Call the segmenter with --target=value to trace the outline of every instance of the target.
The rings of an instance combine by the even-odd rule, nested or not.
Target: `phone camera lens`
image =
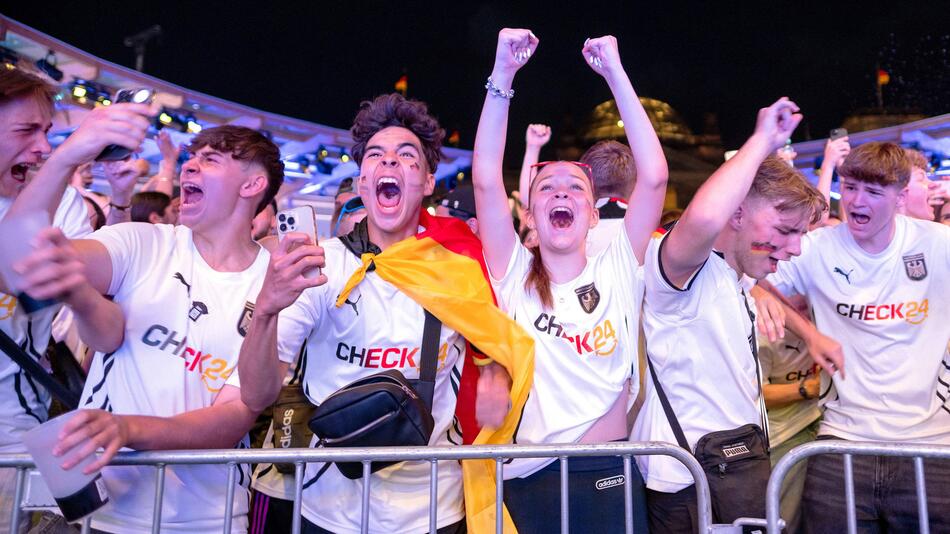
[[[295,225],[295,219],[292,217],[288,217],[287,222],[288,224],[292,226]]]
[[[132,99],[134,103],[145,103],[151,96],[151,92],[147,89],[141,89],[135,93]]]
[[[286,216],[283,214],[279,214],[278,216],[278,220],[281,222],[283,222],[286,220]]]
[[[281,223],[279,227],[280,231],[282,232],[286,232],[287,230],[287,225],[282,223]]]

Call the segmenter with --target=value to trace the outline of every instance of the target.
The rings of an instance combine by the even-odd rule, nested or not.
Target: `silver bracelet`
[[[504,90],[497,87],[494,83],[491,77],[489,76],[486,83],[485,88],[491,96],[503,98],[508,100],[512,99],[515,93],[514,89]]]

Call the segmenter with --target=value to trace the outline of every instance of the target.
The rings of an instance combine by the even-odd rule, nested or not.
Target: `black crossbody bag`
[[[770,448],[766,428],[764,407],[761,414],[761,425],[748,424],[732,429],[708,433],[698,440],[693,454],[705,470],[710,488],[713,512],[718,522],[729,523],[740,517],[762,517],[765,512],[765,495],[771,468],[769,453]],[[677,418],[659,381],[648,353],[647,358],[653,383],[678,444],[689,452],[690,447]],[[756,370],[759,398],[762,399],[761,377],[759,369],[754,315],[749,307],[743,290],[742,296],[752,323],[750,346]]]
[[[425,323],[421,350],[420,375],[419,380],[407,380],[400,371],[393,369],[354,381],[333,393],[319,405],[309,423],[310,428],[319,440],[317,447],[427,446],[433,431],[434,422],[431,412],[437,368],[439,343],[442,323],[432,314],[425,310]],[[341,473],[349,479],[359,479],[364,475],[361,462],[335,462]],[[371,463],[371,473],[399,462],[387,461]]]

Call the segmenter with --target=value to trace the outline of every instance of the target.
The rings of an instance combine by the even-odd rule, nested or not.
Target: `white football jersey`
[[[534,290],[524,288],[533,254],[517,242],[505,273],[498,280],[492,273],[492,283],[500,308],[521,325],[535,339],[535,360],[532,386],[514,435],[514,444],[574,443],[613,406],[632,376],[629,405],[636,398],[638,389],[637,363],[638,318],[643,292],[641,268],[634,256],[622,224],[611,243],[599,255],[589,258],[584,269],[574,280],[561,284],[551,283],[554,309],[544,308]],[[525,458],[510,460],[503,473],[506,479],[529,476],[557,459],[553,458]]]
[[[691,449],[702,436],[711,432],[733,429],[748,424],[764,425],[761,415],[757,365],[751,346],[754,341],[754,304],[748,296],[752,280],[744,277],[740,280],[735,270],[717,253],[713,253],[682,290],[671,284],[662,271],[659,254],[666,236],[652,239],[647,250],[644,270],[645,292],[643,311],[643,323],[648,354]],[[631,440],[677,442],[650,377],[644,380],[646,391],[645,400],[633,428]],[[676,492],[693,484],[692,476],[680,462],[668,456],[639,456],[638,463],[648,488],[664,492]]]
[[[369,272],[339,308],[334,302],[351,276],[362,264],[337,238],[322,242],[325,253],[327,284],[304,291],[294,304],[280,313],[278,343],[280,360],[293,362],[303,341],[307,342],[306,359],[302,362],[305,392],[317,406],[331,394],[351,382],[390,369],[398,369],[408,379],[418,379],[424,318],[424,309],[374,272]],[[428,532],[429,476],[430,463],[426,462],[405,462],[374,472],[370,478],[371,494],[369,528],[371,532]],[[362,479],[349,480],[333,465],[314,463],[306,467],[302,507],[303,515],[318,526],[336,532],[360,532]],[[461,433],[454,414],[465,349],[464,338],[443,324],[441,331],[433,405],[434,430],[429,445],[462,444]],[[460,464],[456,461],[439,461],[438,500],[438,525],[442,527],[460,521],[464,516]]]
[[[876,254],[865,252],[854,240],[846,224],[814,230],[803,238],[802,255],[782,264],[769,280],[785,293],[800,293],[807,296],[813,308],[818,329],[841,343],[844,352],[846,377],[833,376],[836,393],[825,400],[825,414],[820,433],[850,440],[893,441],[950,444],[950,354],[947,349],[950,336],[950,301],[947,297],[950,284],[950,227],[897,215],[893,239],[886,249]]]
[[[267,267],[270,255],[262,247],[252,265],[242,272],[219,272],[210,267],[195,248],[190,228],[183,226],[126,223],[102,228],[89,237],[104,244],[112,259],[113,276],[109,291],[126,316],[124,344],[114,353],[96,355],[88,376],[80,407],[106,410],[118,414],[134,414],[167,417],[211,406],[224,385],[240,386],[237,370],[239,353]],[[204,532],[221,530],[226,509],[227,471],[226,465],[167,466],[162,514],[162,532]],[[112,503],[94,516],[92,527],[109,532],[150,532],[156,472],[153,467],[109,467],[102,472]],[[247,466],[240,465],[232,512],[234,532],[247,530],[247,490],[250,474]],[[247,448],[246,436],[235,448]]]
[[[50,400],[50,394],[7,356],[0,353],[0,419],[0,452],[27,452],[21,442],[21,434],[47,420],[47,410]],[[0,328],[28,353],[48,369],[49,365],[46,355],[53,318],[63,306],[59,305],[50,306],[29,315],[24,312],[15,296],[0,293]],[[60,229],[68,239],[77,239],[91,233],[86,205],[76,189],[67,187],[51,224]],[[10,198],[0,197],[0,218],[4,217],[14,201]],[[2,236],[0,239],[17,239],[17,236]]]
[[[764,336],[759,335],[759,359],[762,371],[763,384],[798,384],[803,379],[813,376],[816,371],[814,361],[811,357],[805,344],[797,335],[786,329],[784,338],[771,342]],[[818,406],[818,399],[802,399],[780,407],[768,409],[770,447],[775,447],[783,443],[808,426],[821,416],[821,411]]]

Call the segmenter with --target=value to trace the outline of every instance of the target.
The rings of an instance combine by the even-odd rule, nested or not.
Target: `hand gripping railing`
[[[160,532],[165,466],[170,465],[224,464],[228,466],[227,502],[233,502],[237,465],[252,463],[295,463],[295,492],[292,533],[299,534],[301,525],[300,511],[305,463],[346,461],[363,463],[364,477],[370,477],[370,461],[427,461],[431,463],[429,519],[430,533],[437,530],[437,506],[438,460],[486,459],[494,460],[496,468],[496,532],[502,532],[502,515],[504,461],[509,458],[559,458],[561,467],[561,531],[566,534],[569,525],[568,488],[568,465],[570,457],[619,456],[623,459],[624,475],[628,485],[631,479],[633,455],[666,455],[677,459],[690,471],[696,483],[699,533],[713,532],[708,482],[701,466],[691,454],[675,445],[659,442],[612,442],[606,444],[408,447],[355,448],[220,450],[165,451],[119,453],[110,466],[153,465],[157,470],[152,529],[153,534]],[[19,519],[26,469],[33,467],[32,459],[26,454],[0,455],[0,468],[14,468],[18,469],[11,525],[16,525]],[[364,484],[361,507],[362,533],[369,533],[370,484]],[[633,533],[633,505],[631,492],[627,491],[625,497],[625,532]],[[223,532],[230,533],[232,514],[225,514]],[[89,519],[83,524],[83,533],[88,532]]]
[[[923,534],[930,534],[923,458],[935,458],[950,459],[950,446],[894,443],[878,443],[835,440],[820,440],[793,448],[775,465],[768,483],[766,497],[767,529],[769,534],[780,534],[782,526],[780,515],[780,498],[782,484],[789,470],[797,463],[811,456],[826,454],[838,454],[843,455],[845,483],[846,513],[849,534],[857,533],[857,528],[852,461],[854,455],[869,456],[913,457],[914,461],[916,488],[918,502],[919,532]]]

